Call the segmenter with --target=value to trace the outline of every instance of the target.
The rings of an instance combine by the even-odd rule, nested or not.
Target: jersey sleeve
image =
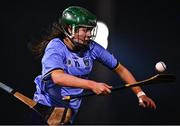
[[[109,52],[103,47],[97,43],[95,42],[94,41],[93,54],[94,58],[98,60],[99,62],[106,66],[110,69],[112,70],[116,68],[117,67],[119,63],[118,61],[114,56],[114,55]]]
[[[64,61],[63,46],[59,41],[54,39],[55,40],[51,40],[47,46],[45,50],[45,52],[41,62],[42,62],[42,76],[43,80],[49,79],[50,77],[50,72],[53,70],[57,69],[61,69],[63,70],[65,66],[64,65]]]

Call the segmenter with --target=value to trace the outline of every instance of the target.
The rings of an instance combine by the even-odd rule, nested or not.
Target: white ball
[[[166,70],[166,66],[164,62],[160,61],[161,62],[156,63],[155,67],[158,72],[164,72]]]

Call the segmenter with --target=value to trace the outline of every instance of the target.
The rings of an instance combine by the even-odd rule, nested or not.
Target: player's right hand
[[[111,93],[112,86],[108,86],[110,85],[104,83],[100,83],[96,82],[97,83],[94,83],[91,90],[96,94],[98,95],[103,94],[103,95],[107,95]]]

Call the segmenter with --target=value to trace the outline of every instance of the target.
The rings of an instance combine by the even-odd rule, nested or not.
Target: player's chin
[[[81,47],[84,48],[88,47],[90,42],[89,41],[85,41],[82,43],[80,43]]]
[[[82,40],[79,42],[83,45],[87,46],[90,42],[90,40]]]

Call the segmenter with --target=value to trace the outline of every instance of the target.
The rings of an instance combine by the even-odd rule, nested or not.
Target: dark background
[[[0,81],[18,90],[22,93],[31,98],[32,98],[35,90],[34,78],[40,73],[41,69],[40,59],[36,59],[35,57],[28,48],[28,43],[38,39],[50,25],[54,21],[56,21],[64,9],[72,5],[77,5],[86,8],[96,14],[99,20],[105,22],[109,27],[110,34],[108,50],[114,54],[120,62],[126,66],[133,74],[137,80],[142,80],[154,75],[157,74],[154,67],[158,61],[163,61],[167,64],[167,69],[165,73],[171,73],[176,74],[177,79],[176,83],[153,85],[155,86],[147,86],[142,88],[150,98],[153,98],[157,105],[157,110],[145,109],[138,106],[138,102],[136,96],[129,90],[118,91],[107,97],[100,97],[94,96],[85,98],[83,101],[82,106],[75,122],[75,124],[180,124],[180,114],[179,101],[180,97],[179,88],[180,90],[179,81],[180,71],[179,63],[179,33],[180,19],[179,12],[180,4],[176,1],[169,0],[159,1],[154,1],[150,0],[142,1],[126,0],[122,1],[118,0],[62,0],[54,1],[52,0],[48,2],[42,1],[15,1],[6,1],[0,4],[0,39]],[[1,90],[0,91],[0,124],[26,124],[27,115],[33,111],[9,94]],[[97,62],[90,76],[91,79],[108,83],[115,86],[124,84],[114,73]]]

